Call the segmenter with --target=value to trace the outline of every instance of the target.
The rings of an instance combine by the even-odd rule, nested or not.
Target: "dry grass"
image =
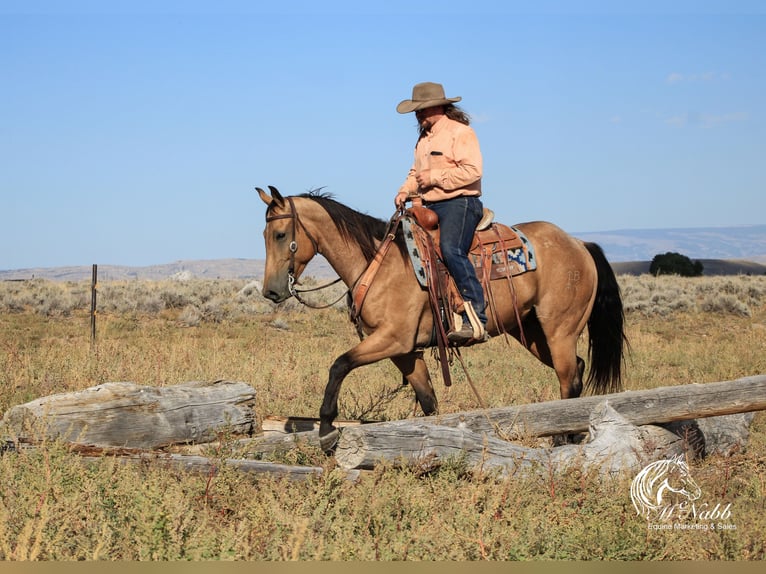
[[[381,466],[355,484],[342,479],[331,460],[307,447],[287,461],[325,466],[324,476],[302,483],[244,476],[226,468],[212,478],[146,466],[124,466],[108,458],[87,466],[58,442],[0,457],[0,559],[75,560],[236,559],[240,560],[565,559],[766,559],[766,420],[761,413],[755,419],[748,451],[729,458],[710,458],[693,466],[694,477],[708,496],[731,502],[736,531],[650,532],[631,506],[628,477],[611,480],[575,473],[543,479],[498,479],[471,474],[458,459],[431,473]],[[0,410],[38,397],[118,380],[170,386],[184,381],[225,379],[247,381],[257,389],[257,414],[316,416],[331,361],[357,339],[343,309],[312,311],[290,305],[276,310],[240,282],[134,283],[102,286],[99,291],[98,345],[90,349],[87,285],[38,282],[0,284]],[[732,379],[766,372],[766,278],[680,278],[620,277],[625,296],[632,353],[626,368],[626,387],[631,389]],[[498,338],[464,353],[472,376],[490,407],[558,398],[555,376],[520,348]],[[399,373],[386,362],[355,370],[345,382],[340,401],[341,418],[395,419],[411,416],[414,404],[411,390],[401,387]],[[477,402],[459,369],[454,369],[454,384],[449,394],[440,383],[435,360],[429,356],[443,413],[476,408]],[[731,295],[742,304],[721,303]],[[190,308],[201,312],[191,322]]]

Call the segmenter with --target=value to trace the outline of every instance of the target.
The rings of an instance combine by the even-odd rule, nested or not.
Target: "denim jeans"
[[[476,275],[475,269],[469,260],[468,255],[474,235],[475,229],[481,219],[483,211],[483,204],[478,197],[461,196],[451,199],[427,204],[427,207],[436,212],[439,218],[440,238],[440,245],[445,265],[452,276],[464,300],[471,302],[481,322],[486,323],[485,305],[482,287]]]

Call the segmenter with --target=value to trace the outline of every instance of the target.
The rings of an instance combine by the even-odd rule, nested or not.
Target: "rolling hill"
[[[599,232],[573,233],[579,239],[600,243],[617,274],[636,274],[647,273],[653,256],[669,252],[676,252],[703,263],[705,275],[738,274],[766,274],[766,224],[733,227],[643,230],[623,230]],[[240,278],[245,279],[262,278],[265,261],[257,259],[219,259],[215,260],[193,260],[139,267],[121,266],[99,261],[98,272],[99,280],[163,279],[178,276],[205,278]],[[0,280],[19,280],[37,278],[65,281],[77,281],[92,278],[92,265],[64,267],[0,270]],[[334,272],[323,258],[318,257],[308,266],[307,274],[318,278],[335,277]]]

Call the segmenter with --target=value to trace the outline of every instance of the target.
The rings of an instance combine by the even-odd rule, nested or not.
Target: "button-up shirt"
[[[481,196],[482,157],[477,137],[472,128],[443,115],[431,128],[429,132],[418,141],[415,149],[414,162],[403,185],[399,191],[407,193],[411,198],[420,195],[425,201],[434,202],[465,195],[470,196]],[[430,187],[420,188],[415,177],[420,171],[429,170],[430,176]]]

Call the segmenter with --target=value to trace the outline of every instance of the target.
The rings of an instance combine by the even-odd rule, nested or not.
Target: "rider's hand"
[[[395,200],[395,204],[396,208],[400,209],[404,208],[405,204],[408,199],[409,196],[407,192],[400,192],[396,195]]]
[[[418,172],[415,176],[415,178],[420,188],[425,190],[433,186],[432,185],[430,171],[432,170],[425,169]]]

